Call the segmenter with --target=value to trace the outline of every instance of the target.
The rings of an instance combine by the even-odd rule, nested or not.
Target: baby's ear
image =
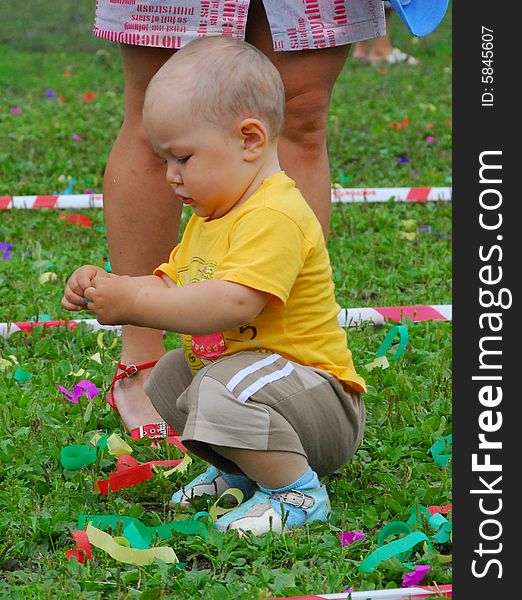
[[[244,159],[248,161],[256,160],[268,144],[269,138],[267,130],[263,123],[260,120],[252,118],[246,118],[239,125],[239,130],[243,143]]]

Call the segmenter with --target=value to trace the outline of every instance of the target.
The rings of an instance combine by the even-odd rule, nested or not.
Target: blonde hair
[[[223,125],[226,118],[233,120],[251,117],[258,118],[266,124],[270,138],[277,138],[281,132],[284,124],[285,95],[282,80],[276,68],[265,55],[249,43],[229,37],[221,36],[212,36],[195,39],[175,53],[161,68],[153,78],[148,89],[154,87],[164,79],[173,80],[173,70],[185,64],[190,66],[190,85],[177,93],[189,93],[193,116],[202,117],[215,125]]]

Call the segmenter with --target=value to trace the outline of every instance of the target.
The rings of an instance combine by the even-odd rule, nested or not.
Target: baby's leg
[[[246,449],[228,448],[212,445],[211,446],[216,452],[237,465],[246,476],[265,488],[281,488],[287,486],[302,476],[307,470],[309,465],[305,457],[297,453],[274,451],[259,451]]]
[[[318,476],[334,471],[349,459],[360,441],[364,422],[364,409],[357,393],[352,398],[328,374],[295,364],[276,354],[242,352],[222,359],[201,370],[174,406],[187,416],[182,439],[188,449],[213,465],[227,476],[235,474],[240,482],[254,480],[260,489],[252,498],[216,522],[218,528],[250,529],[258,533],[272,529],[279,531],[284,527],[300,526],[305,522],[328,519],[329,505],[326,488],[320,484]],[[177,424],[172,406],[151,393],[156,409],[168,423]],[[154,386],[155,372],[150,380]]]

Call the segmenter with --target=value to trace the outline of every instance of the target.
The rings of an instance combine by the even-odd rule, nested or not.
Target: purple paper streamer
[[[345,532],[339,532],[340,540],[343,546],[347,546],[365,537],[365,533],[356,531],[349,531]]]
[[[418,565],[414,567],[414,571],[404,574],[402,582],[402,587],[409,587],[418,585],[423,579],[427,573],[431,569],[431,565]]]
[[[87,380],[83,380],[75,385],[72,392],[62,386],[57,387],[64,398],[77,405],[80,396],[87,396],[91,400],[95,397],[99,395],[99,391],[97,387],[91,382]]]
[[[0,254],[3,260],[7,260],[6,261],[10,259],[10,253],[13,248],[11,245],[3,242],[0,242]]]

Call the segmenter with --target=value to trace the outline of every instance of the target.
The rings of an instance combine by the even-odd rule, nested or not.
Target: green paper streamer
[[[435,442],[430,449],[430,451],[436,464],[441,468],[446,466],[452,457],[452,434]]]
[[[395,556],[406,555],[410,556],[415,546],[421,542],[426,542],[431,550],[432,546],[427,536],[421,532],[414,532],[402,538],[391,542],[379,548],[373,552],[362,561],[359,566],[359,570],[367,573],[371,572],[383,561]]]
[[[97,442],[96,445],[100,450],[103,450],[107,448],[108,442],[108,434],[104,433]]]
[[[17,368],[13,376],[13,377],[17,382],[22,383],[23,383],[29,380],[32,376],[33,375],[29,372],[25,371],[20,368]]]
[[[423,514],[425,516],[427,521],[431,519],[432,515],[428,509],[424,506],[419,504],[420,505],[414,506],[411,509],[410,517],[408,518],[407,523],[410,527],[417,526],[422,526],[423,522],[422,517]]]
[[[97,457],[97,451],[96,447],[89,447],[85,445],[69,445],[61,449],[61,464],[65,469],[74,470],[78,470],[95,462]]]
[[[390,537],[394,535],[399,535],[403,534],[406,536],[411,533],[410,527],[406,523],[399,521],[393,521],[383,527],[379,533],[377,542],[378,546],[383,546],[386,540]],[[403,560],[407,560],[412,552],[406,552],[406,553],[397,555],[397,558],[402,561]]]
[[[207,540],[207,530],[205,524],[192,521],[175,521],[158,526],[148,526],[144,524],[138,519],[132,517],[115,515],[79,515],[78,522],[78,529],[85,529],[87,522],[91,522],[93,526],[104,531],[111,526],[115,533],[118,529],[119,522],[123,527],[123,536],[127,538],[131,544],[131,548],[148,549],[153,539],[157,535],[159,539],[167,539],[171,537],[174,531],[185,535],[201,535]]]
[[[445,543],[451,540],[452,525],[444,516],[439,513],[435,513],[429,520],[429,525],[438,532],[432,537],[437,543]]]
[[[398,360],[405,352],[409,336],[407,327],[402,325],[396,325],[391,328],[378,349],[375,354],[377,358],[385,355],[391,346],[394,339],[399,334],[399,345],[394,354],[389,357],[389,360],[394,361]]]

